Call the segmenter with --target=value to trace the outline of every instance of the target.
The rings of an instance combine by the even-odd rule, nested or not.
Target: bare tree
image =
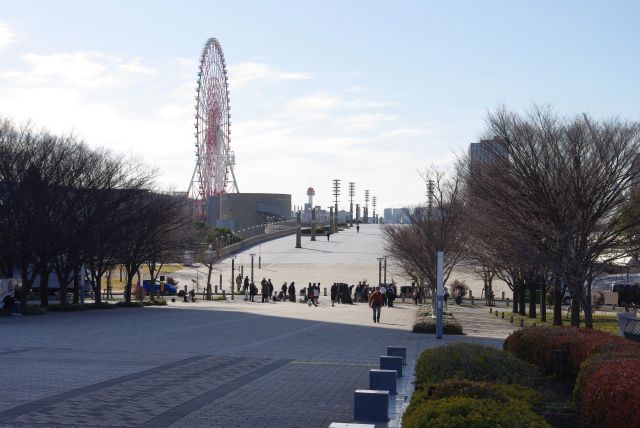
[[[549,109],[536,107],[526,117],[501,109],[488,116],[488,132],[502,141],[501,149],[493,152],[493,168],[470,169],[470,178],[474,183],[474,192],[490,206],[502,225],[506,224],[526,242],[538,263],[534,263],[525,280],[531,282],[552,276],[562,281],[554,281],[554,295],[561,283],[567,284],[573,296],[572,325],[579,326],[580,306],[585,312],[585,325],[592,328],[590,291],[592,282],[601,272],[603,263],[619,257],[620,253],[611,250],[621,247],[624,231],[638,223],[640,219],[621,227],[620,220],[632,181],[638,174],[638,150],[640,146],[640,129],[638,124],[630,124],[615,120],[595,122],[585,115],[571,119],[560,118]]]
[[[383,230],[386,242],[386,251],[393,257],[395,261],[410,277],[417,279],[419,283],[425,285],[435,292],[437,269],[437,251],[444,251],[444,283],[448,280],[453,268],[465,257],[466,236],[463,225],[464,195],[462,178],[457,168],[451,177],[447,176],[445,172],[434,167],[421,174],[426,186],[432,183],[433,189],[431,206],[415,208],[410,215],[410,224],[404,225],[386,225]]]

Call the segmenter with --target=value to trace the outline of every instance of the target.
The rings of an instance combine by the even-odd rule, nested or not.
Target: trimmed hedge
[[[623,360],[601,361],[584,376],[580,394],[580,412],[583,426],[604,427],[633,427],[638,426],[640,415],[640,389],[636,388],[640,381],[640,358]]]
[[[423,387],[417,390],[414,394],[411,405],[407,411],[412,411],[412,408],[428,400],[440,399],[461,396],[480,399],[487,399],[502,402],[517,400],[527,403],[531,408],[538,408],[542,405],[543,397],[539,392],[523,386],[512,384],[491,383],[457,379],[453,379],[444,381],[435,385],[432,393],[429,397],[429,389]]]
[[[606,352],[612,352],[634,348],[640,355],[640,344],[621,337],[597,330],[587,329],[579,329],[568,327],[540,327],[536,328],[529,328],[515,332],[505,340],[504,349],[514,354],[518,357],[539,367],[549,374],[553,372],[554,350],[566,350],[568,357],[568,374],[574,378],[578,375],[581,364],[591,356],[597,353]]]
[[[476,381],[484,381],[523,385],[527,386],[535,383],[539,378],[539,372],[534,366],[519,359],[510,353],[485,346],[467,343],[458,343],[425,350],[418,360],[416,366],[416,388],[424,384],[435,383],[450,379],[464,379]]]
[[[436,400],[429,400],[420,406],[416,406],[411,412],[407,411],[404,416],[402,425],[406,428],[438,428],[442,427],[479,428],[510,427],[527,427],[531,428],[544,427],[551,427],[545,421],[543,417],[537,414],[524,402],[517,400],[512,400],[504,402],[499,401],[458,396]]]
[[[432,317],[433,312],[430,306],[426,306],[418,309],[416,316],[416,320],[413,326],[413,333],[420,333],[435,334],[436,330],[436,320]],[[464,334],[462,325],[455,319],[451,313],[445,311],[443,314],[443,334],[459,335]]]

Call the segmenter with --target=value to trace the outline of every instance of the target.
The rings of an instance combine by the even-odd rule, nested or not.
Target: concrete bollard
[[[380,369],[385,370],[397,370],[398,377],[402,377],[402,370],[403,358],[400,356],[380,356]]]
[[[474,298],[475,297],[471,296],[471,305],[472,305],[476,304],[474,302]]]
[[[368,390],[360,389],[355,391],[354,396],[354,421],[381,422],[388,422],[389,420],[388,410],[389,402],[389,392],[380,390]]]
[[[324,295],[326,298],[327,294],[327,289],[328,288],[324,287]]]
[[[490,306],[490,311],[488,312],[492,313],[492,308]]]
[[[406,347],[391,346],[387,346],[387,356],[399,356],[403,358],[403,365],[406,365]]]
[[[505,292],[502,292],[501,295],[502,296],[501,299],[503,302],[505,299]]]
[[[510,299],[508,298],[506,298],[506,306],[508,307],[510,304]]]
[[[496,311],[495,314],[496,317],[498,317],[498,311]]]
[[[501,313],[501,318],[504,319],[504,312]]]
[[[387,370],[371,369],[369,372],[369,386],[370,390],[384,390],[388,391],[390,395],[397,395],[397,374],[396,370]]]

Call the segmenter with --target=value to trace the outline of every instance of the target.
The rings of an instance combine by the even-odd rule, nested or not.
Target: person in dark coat
[[[268,287],[268,292],[267,301],[269,301],[269,299],[272,295],[273,296],[274,287],[271,281],[271,279],[268,279],[267,283]]]
[[[261,282],[261,294],[262,298],[261,302],[265,304],[268,300],[269,290],[268,284],[265,278],[263,278],[263,280]]]
[[[287,296],[288,290],[287,284],[285,281],[281,288],[282,294],[282,301],[283,301],[287,300]]]
[[[338,289],[336,282],[335,284],[334,282],[330,289],[330,295],[332,304],[332,308],[334,306],[337,299]]]
[[[296,299],[296,294],[295,283],[292,281],[289,286],[288,289],[290,300],[290,301],[295,303]]]
[[[255,283],[252,282],[250,285],[250,301],[254,302],[254,298],[258,291],[257,287],[256,287]]]

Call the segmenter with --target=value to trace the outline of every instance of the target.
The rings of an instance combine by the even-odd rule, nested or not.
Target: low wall
[[[220,258],[225,258],[232,254],[242,251],[254,246],[270,240],[275,239],[294,234],[296,233],[296,227],[294,227],[263,234],[243,239],[242,241],[225,247],[218,250],[218,254]],[[292,246],[294,246],[296,242],[292,242]]]

